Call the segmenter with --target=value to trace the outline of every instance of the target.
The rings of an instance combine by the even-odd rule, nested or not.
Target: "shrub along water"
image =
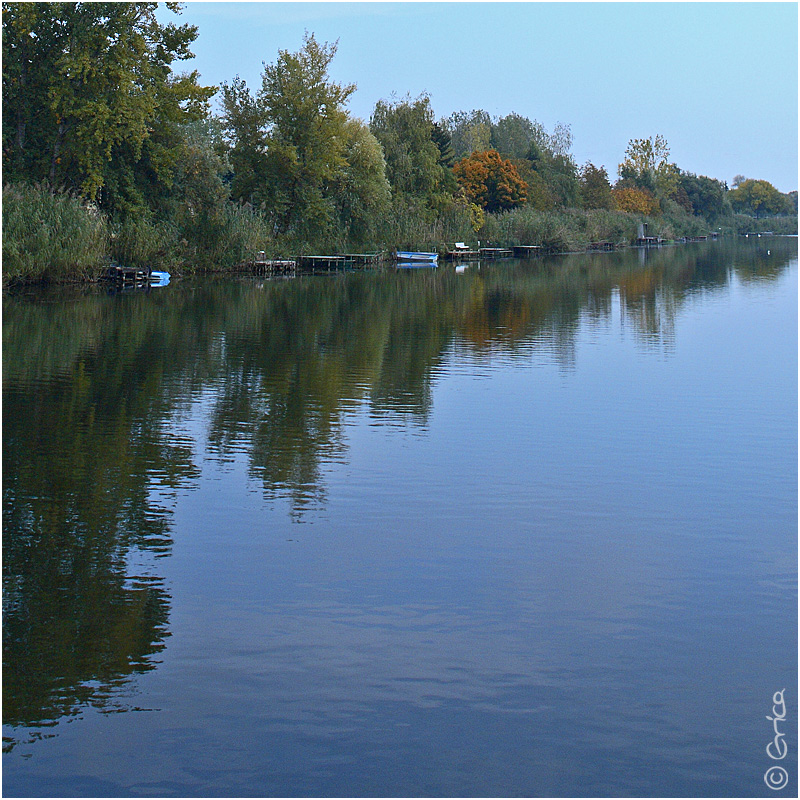
[[[64,193],[55,193],[45,186],[14,185],[3,187],[3,237],[2,248],[4,281],[39,281],[64,282],[90,280],[97,276],[103,264],[108,244],[108,228],[105,218],[93,208],[74,196]]]

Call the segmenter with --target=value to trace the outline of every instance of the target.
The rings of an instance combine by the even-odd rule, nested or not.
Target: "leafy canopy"
[[[297,53],[281,50],[275,63],[264,66],[261,86],[254,98],[238,75],[232,83],[223,85],[223,124],[227,140],[231,147],[230,160],[233,170],[232,197],[261,205],[271,217],[276,233],[308,239],[315,233],[332,229],[337,219],[337,205],[333,188],[347,184],[344,175],[352,165],[348,158],[354,134],[345,105],[356,88],[354,84],[342,85],[331,80],[328,71],[338,45],[317,42],[313,34],[305,34],[302,47]],[[373,146],[370,170],[381,170]],[[338,206],[339,212],[352,206],[346,201]]]
[[[160,24],[156,18],[157,3],[100,3],[3,3],[3,166],[6,180],[48,181],[55,186],[64,186],[113,209],[140,206],[149,183],[170,184],[180,157],[175,127],[204,117],[215,88],[199,86],[197,73],[173,75],[171,63],[193,57],[189,47],[198,34],[193,25]],[[167,3],[173,12],[179,10],[177,4]]]
[[[654,215],[658,213],[660,208],[658,201],[655,197],[649,190],[628,186],[614,187],[613,193],[614,205],[617,210],[644,215]]]
[[[452,174],[446,165],[449,155],[446,140],[436,128],[430,99],[425,93],[418,97],[377,101],[370,123],[370,129],[382,146],[386,162],[386,172],[394,198],[414,198],[420,200],[430,208],[435,207],[442,197],[451,194],[457,188],[452,180]]]
[[[780,193],[770,182],[763,180],[744,179],[736,188],[730,191],[728,197],[734,210],[742,213],[751,214],[758,218],[764,213],[771,214],[791,213],[793,210],[791,202],[788,198]]]
[[[620,180],[623,184],[655,192],[657,191],[668,197],[674,193],[678,184],[679,169],[669,162],[670,149],[665,138],[658,134],[647,138],[631,139],[626,149],[625,158],[618,168]]]
[[[527,184],[522,180],[513,164],[509,160],[503,159],[495,149],[474,153],[455,164],[454,171],[457,179],[465,191],[469,200],[490,212],[494,212],[509,209],[524,203],[527,197]]]
[[[612,209],[614,204],[612,191],[607,172],[604,166],[597,167],[590,162],[586,162],[580,173],[580,182],[581,198],[583,207],[589,209]]]

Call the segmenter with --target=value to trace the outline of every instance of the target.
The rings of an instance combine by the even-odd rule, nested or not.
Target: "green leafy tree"
[[[542,211],[551,210],[557,207],[557,203],[552,194],[545,180],[540,173],[529,168],[526,170],[522,169],[518,166],[518,172],[528,185],[527,198],[527,204],[538,211]],[[530,164],[526,160],[525,164]]]
[[[629,174],[643,176],[649,173],[654,174],[668,163],[670,152],[666,139],[661,134],[644,139],[631,139],[626,149],[624,161],[619,165],[620,173],[624,170]]]
[[[431,138],[438,147],[440,154],[440,163],[447,169],[452,169],[457,160],[452,145],[452,139],[446,128],[438,123],[433,123]]]
[[[370,129],[382,146],[386,163],[386,174],[395,198],[415,198],[433,208],[441,201],[441,196],[453,192],[452,175],[443,162],[443,154],[433,137],[435,133],[433,113],[428,95],[423,94],[414,100],[407,98],[390,101],[380,100],[376,105],[370,121]]]
[[[669,197],[674,194],[679,183],[680,170],[673,164],[669,162],[670,149],[665,138],[659,134],[645,139],[631,139],[626,149],[625,158],[618,168],[619,175],[622,186],[633,186]]]
[[[698,176],[691,173],[681,172],[676,194],[674,198],[679,204],[684,206],[683,197],[687,199],[689,203],[688,211],[697,216],[701,216],[710,221],[724,213],[726,192],[725,185],[720,181],[704,176]]]
[[[456,158],[461,159],[475,152],[488,150],[491,146],[492,120],[489,114],[483,110],[473,110],[469,112],[457,111],[442,121],[450,134]]]
[[[329,78],[329,68],[336,52],[337,44],[319,44],[313,35],[306,34],[302,49],[296,53],[281,50],[275,64],[265,65],[261,87],[255,97],[239,77],[222,87],[222,124],[232,173],[231,194],[234,199],[254,204],[268,215],[275,236],[302,247],[306,243],[343,242],[364,243],[375,241],[378,226],[387,209],[389,192],[382,146],[366,125],[349,117],[345,105],[356,85],[340,85]],[[436,160],[439,154],[428,133],[428,143]]]
[[[571,158],[571,152],[573,141],[573,137],[570,124],[557,122],[551,135],[546,135],[545,142],[545,148],[556,157]]]
[[[556,141],[552,138],[545,136],[543,141],[533,140],[530,144],[527,157],[533,169],[541,178],[551,202],[548,208],[567,207],[575,207],[579,205],[580,187],[577,167],[571,155],[563,150],[569,140]]]
[[[609,181],[607,172],[604,166],[597,167],[588,161],[580,171],[580,191],[583,208],[591,209],[610,209],[614,207],[611,185]]]
[[[270,187],[279,232],[291,231],[304,236],[316,229],[328,229],[333,221],[334,207],[328,189],[346,164],[345,147],[345,129],[348,118],[344,105],[356,88],[354,84],[341,85],[329,80],[328,69],[337,49],[337,44],[319,44],[313,35],[305,35],[303,48],[298,52],[279,51],[277,62],[265,66],[258,98],[266,128],[267,178]]]
[[[511,159],[522,159],[526,157],[532,140],[544,141],[546,134],[543,127],[537,122],[533,122],[527,118],[515,113],[500,118],[491,128],[491,146],[502,155]]]
[[[757,218],[765,214],[776,214],[787,213],[788,205],[785,198],[772,184],[765,180],[746,179],[739,184],[737,188],[730,191],[728,197],[734,210],[742,213],[751,214]]]
[[[236,76],[230,84],[222,84],[221,90],[222,112],[221,123],[224,137],[228,148],[228,158],[231,170],[230,192],[233,199],[260,205],[266,199],[267,171],[266,136],[263,115],[260,105],[243,80]]]
[[[531,162],[525,158],[509,159],[519,176],[527,186],[527,193],[526,204],[537,210],[546,210],[554,208],[556,204],[548,187],[541,175],[533,169]]]
[[[179,126],[204,117],[215,88],[199,86],[197,72],[181,75],[172,74],[171,63],[193,57],[189,47],[198,35],[196,26],[158,23],[155,3],[3,3],[3,163],[5,180],[49,181],[53,186],[65,186],[111,210],[140,210],[148,200],[148,191],[154,184],[169,187],[181,156],[174,144],[180,139]],[[167,4],[175,12],[178,4]]]
[[[202,120],[183,127],[180,145],[181,160],[176,170],[173,185],[160,210],[162,218],[172,220],[179,226],[182,235],[199,252],[212,251],[223,234],[226,222],[225,207],[229,194],[224,178],[228,168],[219,144],[219,132],[214,120]]]
[[[340,171],[334,185],[334,192],[341,221],[347,237],[355,244],[371,244],[376,243],[381,220],[388,210],[390,199],[390,188],[385,173],[385,164],[380,144],[365,124],[358,119],[351,119],[345,125],[345,151],[346,167]]]

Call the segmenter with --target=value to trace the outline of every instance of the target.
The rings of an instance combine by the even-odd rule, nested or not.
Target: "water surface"
[[[406,271],[385,270],[282,280],[183,280],[148,293],[46,292],[4,297],[3,318],[3,775],[5,796],[790,796],[797,792],[797,239],[765,238],[639,251]],[[779,762],[768,759],[773,694],[786,686],[788,756]],[[780,763],[788,772],[786,790],[767,789],[764,772]]]

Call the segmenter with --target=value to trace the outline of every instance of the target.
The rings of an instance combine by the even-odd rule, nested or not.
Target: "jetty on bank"
[[[261,276],[332,273],[350,270],[378,267],[390,260],[395,260],[401,255],[400,251],[387,252],[312,254],[297,255],[291,258],[267,258],[265,251],[261,251],[252,258],[242,262],[235,267],[235,272]],[[454,262],[491,261],[506,259],[532,259],[540,256],[556,254],[560,251],[556,248],[545,245],[479,246],[475,248],[458,241],[454,247],[440,250],[438,255],[441,260]],[[659,236],[640,235],[631,242],[623,242],[607,240],[593,241],[586,244],[585,252],[611,252],[631,246],[643,248],[655,248],[667,244],[697,242],[718,239],[718,233],[689,237],[683,237],[672,242]],[[115,267],[121,280],[132,282],[147,280],[146,270],[136,270],[129,268]],[[640,229],[639,234],[645,234],[646,230]]]
[[[116,264],[112,264],[106,268],[100,276],[102,280],[124,285],[132,285],[149,282],[150,276],[152,270],[147,267],[129,267]]]
[[[362,268],[379,265],[387,259],[387,254],[383,252],[309,255],[300,255],[287,259],[279,259],[267,258],[265,251],[260,251],[254,258],[245,260],[236,266],[235,271],[240,273],[263,276],[294,274],[299,271],[312,273],[337,271],[352,268]]]

